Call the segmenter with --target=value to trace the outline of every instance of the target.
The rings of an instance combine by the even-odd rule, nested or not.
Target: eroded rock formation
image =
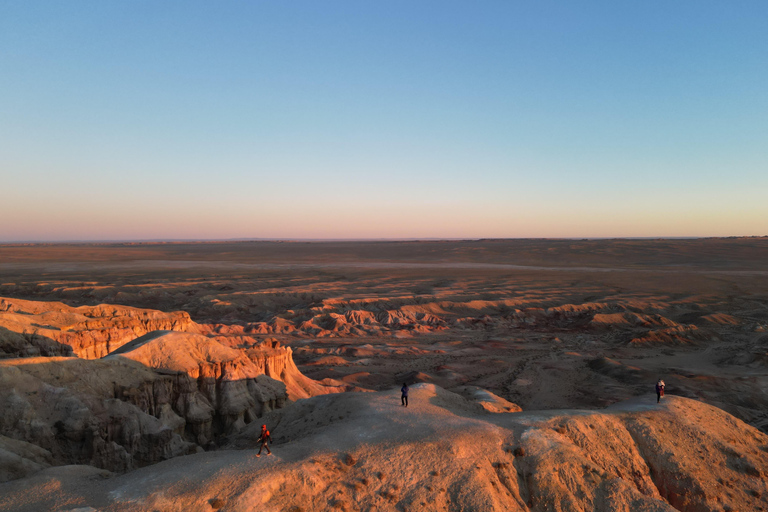
[[[226,436],[239,431],[270,410],[284,406],[290,400],[345,390],[345,386],[327,386],[304,377],[294,365],[291,349],[271,340],[260,342],[247,337],[204,336],[186,313],[170,313],[113,306],[71,308],[62,304],[0,299],[0,338],[6,359],[0,359],[0,452],[1,479],[17,478],[51,465],[84,464],[121,472],[218,445]],[[73,351],[83,357],[57,357],[61,354],[71,355]],[[180,332],[172,329],[187,329],[192,332]],[[160,326],[167,330],[149,331]]]
[[[94,306],[71,307],[59,302],[41,302],[16,299],[0,298],[0,357],[68,356],[75,355],[80,358],[93,359],[103,357],[129,341],[154,330],[169,330],[197,332],[198,328],[186,312],[166,312],[105,304]]]
[[[616,331],[628,342],[654,344],[690,344],[713,337],[712,331],[691,324],[679,323],[655,311],[663,312],[669,306],[662,304],[643,304],[639,307],[654,311],[651,315],[636,312],[639,306],[629,301],[600,302],[577,304],[565,304],[548,308],[532,307],[524,301],[509,299],[496,300],[438,301],[413,304],[414,298],[387,298],[376,300],[350,300],[328,299],[322,301],[322,305],[302,310],[291,310],[267,321],[239,324],[211,324],[206,326],[211,332],[223,334],[289,334],[318,337],[380,336],[395,333],[431,333],[453,329],[465,330],[510,329],[584,329],[593,332]],[[728,323],[718,317],[717,322]]]
[[[86,464],[115,471],[125,471],[182,454],[196,452],[197,446],[183,438],[183,420],[180,429],[170,428],[167,418],[115,396],[116,390],[169,389],[168,400],[173,398],[173,386],[166,385],[169,379],[138,363],[129,360],[91,361],[74,358],[23,358],[0,361],[0,434],[13,441],[14,451],[22,459],[14,473],[36,470],[44,462],[49,465]]]
[[[720,410],[693,400],[668,396],[658,406],[654,397],[626,402],[602,411],[564,410],[494,413],[481,404],[487,398],[468,388],[467,399],[430,384],[413,385],[410,407],[400,407],[397,389],[374,393],[348,393],[315,397],[267,414],[264,421],[273,429],[275,458],[256,460],[253,451],[259,425],[249,426],[233,440],[229,450],[184,457],[105,480],[81,467],[48,468],[31,478],[0,485],[0,508],[11,504],[21,511],[55,509],[66,502],[123,512],[147,510],[208,510],[215,507],[235,512],[258,510],[350,510],[481,511],[710,512],[768,510],[768,436]],[[88,477],[92,478],[86,489],[81,482]]]

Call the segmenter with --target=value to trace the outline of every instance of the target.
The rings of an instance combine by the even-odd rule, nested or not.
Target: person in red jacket
[[[262,425],[262,428],[260,436],[257,440],[257,443],[261,443],[259,451],[256,457],[260,457],[262,449],[266,447],[268,455],[271,455],[271,451],[267,443],[272,441],[271,438],[270,433],[267,429],[266,425]]]
[[[656,384],[657,402],[658,404],[660,402],[660,398],[664,396],[665,382],[660,378],[657,382]]]

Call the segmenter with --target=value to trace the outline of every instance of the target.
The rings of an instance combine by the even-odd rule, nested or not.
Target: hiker
[[[271,438],[270,433],[267,429],[266,425],[262,425],[261,433],[259,438],[257,439],[257,443],[261,443],[259,451],[256,457],[260,457],[262,449],[266,447],[268,455],[272,455],[268,443],[272,441]]]
[[[401,389],[401,405],[407,407],[408,405],[408,393],[409,389],[406,383],[403,383],[403,387]]]
[[[660,401],[660,399],[663,395],[664,397],[665,382],[660,378],[656,384],[657,402],[658,404]]]

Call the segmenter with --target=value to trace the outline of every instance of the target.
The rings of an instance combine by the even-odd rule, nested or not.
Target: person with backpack
[[[657,403],[659,403],[662,396],[664,396],[665,383],[661,378],[656,382]]]
[[[406,383],[403,383],[403,387],[401,389],[401,405],[407,407],[408,405],[408,395],[409,389]]]
[[[261,443],[259,451],[256,457],[260,457],[262,449],[266,447],[267,453],[268,455],[272,455],[268,443],[272,442],[269,430],[268,431],[266,425],[262,425],[261,433],[259,438],[257,439],[257,443]]]

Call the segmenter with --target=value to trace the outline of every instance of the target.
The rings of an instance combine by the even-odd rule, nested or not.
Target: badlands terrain
[[[768,238],[673,240],[504,240],[409,242],[271,242],[0,245],[0,483],[0,510],[551,510],[746,511],[768,508]],[[275,455],[254,458],[260,424],[272,429]],[[412,386],[411,406],[400,407],[398,390],[404,381]],[[653,386],[659,376],[666,381],[668,396],[657,406]]]

